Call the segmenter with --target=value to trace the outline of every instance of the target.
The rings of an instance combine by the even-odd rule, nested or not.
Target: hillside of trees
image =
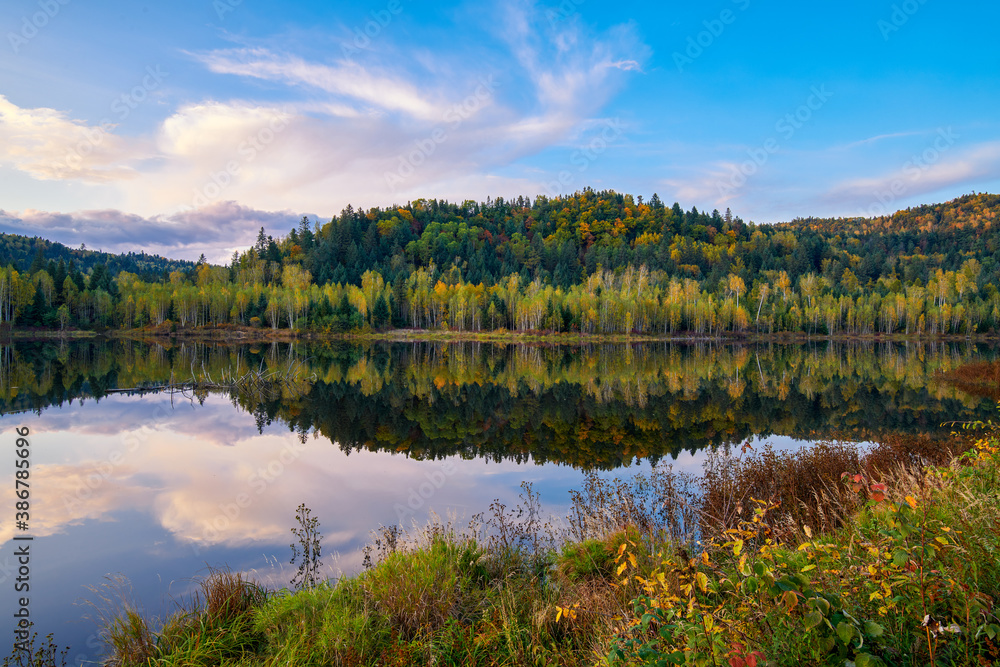
[[[1000,195],[975,194],[878,218],[802,219],[772,226],[747,223],[729,211],[708,213],[614,192],[587,189],[570,196],[457,203],[420,199],[402,206],[356,210],[349,206],[323,226],[305,219],[285,236],[274,238],[261,231],[254,246],[233,256],[229,266],[187,265],[157,272],[106,261],[84,270],[42,252],[24,269],[23,258],[0,254],[0,324],[55,327],[115,327],[237,325],[321,331],[407,327],[475,331],[496,329],[706,335],[789,332],[825,335],[895,333],[930,335],[989,333],[1000,329],[1000,237],[996,224]]]
[[[169,259],[143,252],[115,254],[81,248],[70,248],[64,244],[37,237],[0,233],[0,265],[12,267],[22,272],[27,271],[34,274],[39,268],[51,268],[50,275],[60,260],[67,266],[71,263],[86,275],[101,263],[113,276],[122,271],[133,272],[148,281],[157,280],[170,271],[194,269],[195,262]],[[48,267],[49,260],[55,264]],[[38,261],[46,263],[38,266]]]

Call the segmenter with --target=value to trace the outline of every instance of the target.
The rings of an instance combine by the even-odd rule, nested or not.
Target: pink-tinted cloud
[[[142,250],[175,258],[197,259],[202,252],[210,261],[225,262],[235,248],[244,249],[252,245],[261,227],[273,234],[285,234],[301,220],[302,214],[285,211],[260,211],[229,201],[209,205],[204,208],[162,216],[145,217],[114,210],[82,211],[71,213],[57,213],[37,211],[11,212],[0,210],[0,232],[44,237],[74,247],[85,243],[89,249],[116,253]]]

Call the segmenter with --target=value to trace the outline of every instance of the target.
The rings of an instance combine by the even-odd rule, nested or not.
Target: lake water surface
[[[707,449],[750,441],[788,448],[823,439],[869,442],[889,433],[949,432],[943,421],[992,418],[995,401],[960,391],[939,376],[967,363],[994,359],[994,348],[970,343],[929,344],[817,343],[802,345],[655,344],[563,347],[419,343],[237,346],[90,340],[64,343],[17,343],[0,347],[0,431],[8,445],[0,539],[0,606],[13,642],[17,537],[31,535],[30,610],[36,628],[71,646],[71,663],[100,660],[93,610],[79,602],[98,598],[91,590],[117,573],[129,580],[135,600],[152,615],[166,615],[197,586],[193,578],[215,566],[247,571],[272,586],[287,586],[295,568],[289,564],[295,508],[304,502],[320,520],[328,576],[359,571],[364,546],[377,526],[426,521],[431,510],[468,519],[498,499],[515,506],[522,481],[532,481],[546,511],[563,515],[586,470],[624,477],[660,461],[697,474]],[[218,379],[249,369],[272,369],[294,376],[281,392],[167,391],[157,388],[193,377]],[[30,429],[30,518],[28,531],[19,531],[14,520],[15,428]]]

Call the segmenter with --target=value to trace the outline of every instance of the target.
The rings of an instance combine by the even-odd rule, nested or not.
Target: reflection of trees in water
[[[810,440],[833,434],[867,440],[882,432],[936,431],[945,420],[989,417],[992,404],[932,378],[971,362],[993,359],[994,350],[969,343],[835,343],[732,345],[704,341],[688,344],[609,345],[572,347],[499,345],[482,343],[330,344],[268,344],[241,347],[189,341],[165,345],[116,340],[90,340],[58,343],[19,343],[0,347],[0,406],[4,411],[37,410],[83,396],[98,397],[125,388],[140,391],[206,373],[216,378],[239,367],[277,371],[301,360],[304,374],[279,397],[234,397],[233,402],[253,415],[259,428],[278,420],[303,435],[315,429],[348,451],[362,449],[393,451],[429,458],[458,454],[499,459],[557,461],[584,467],[612,467],[636,457],[653,458],[741,440],[752,435],[780,434]]]

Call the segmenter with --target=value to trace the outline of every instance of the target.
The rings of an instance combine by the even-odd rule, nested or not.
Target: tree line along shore
[[[451,203],[421,200],[388,209],[346,210],[324,225],[304,221],[284,237],[274,238],[261,231],[255,244],[221,267],[202,261],[184,266],[134,258],[95,263],[88,251],[57,252],[59,244],[4,235],[0,252],[9,262],[0,272],[0,326],[32,330],[184,330],[201,327],[284,330],[315,334],[340,334],[408,328],[442,332],[546,332],[588,335],[709,336],[780,334],[844,336],[909,335],[988,335],[1000,331],[1000,240],[995,223],[1000,197],[981,193],[880,218],[802,219],[775,225],[748,224],[731,213],[684,211],[653,199],[589,190],[565,197]]]

